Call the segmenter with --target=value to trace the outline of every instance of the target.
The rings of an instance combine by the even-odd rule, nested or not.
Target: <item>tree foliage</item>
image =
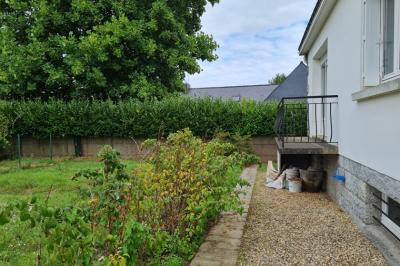
[[[282,73],[277,73],[273,78],[269,80],[269,84],[273,84],[278,85],[282,84],[286,79],[287,78],[286,74]]]
[[[0,150],[6,148],[9,143],[8,141],[9,133],[9,123],[8,119],[4,115],[0,113]]]
[[[132,97],[141,99],[160,98],[167,94],[185,89],[183,81],[185,73],[193,74],[201,70],[196,60],[216,60],[214,52],[217,46],[211,37],[201,31],[201,17],[205,10],[207,3],[215,4],[219,0],[96,0],[0,0],[0,97],[9,99],[34,98],[46,99],[50,98],[69,99],[74,98],[117,99]]]

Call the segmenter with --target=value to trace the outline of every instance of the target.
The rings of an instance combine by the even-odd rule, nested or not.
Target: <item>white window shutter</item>
[[[364,6],[365,4],[364,13],[364,31],[363,35],[364,49],[364,61],[363,71],[364,79],[364,86],[375,86],[379,85],[380,81],[380,63],[381,25],[381,0],[364,0]]]

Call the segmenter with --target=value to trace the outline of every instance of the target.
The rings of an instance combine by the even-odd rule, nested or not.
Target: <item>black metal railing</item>
[[[336,128],[335,126],[338,101],[338,95],[327,95],[325,96],[291,97],[282,98],[278,105],[274,129],[276,136],[284,148],[285,143],[337,143]]]

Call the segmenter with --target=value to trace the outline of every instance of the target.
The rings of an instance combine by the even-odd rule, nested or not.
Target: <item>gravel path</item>
[[[387,265],[383,257],[378,251],[359,231],[357,227],[343,211],[324,194],[301,193],[292,194],[284,190],[272,190],[264,186],[265,173],[259,173],[255,185],[242,243],[238,265],[360,265]]]

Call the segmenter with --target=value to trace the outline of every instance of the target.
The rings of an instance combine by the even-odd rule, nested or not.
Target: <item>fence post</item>
[[[82,147],[81,138],[80,136],[76,136],[75,138],[74,136],[74,142],[75,152],[75,156],[78,157],[82,156]]]
[[[18,165],[20,169],[21,167],[21,141],[20,134],[17,134],[17,149]]]
[[[50,160],[53,160],[53,146],[52,139],[52,135],[50,132],[49,145],[49,150],[50,156]]]

